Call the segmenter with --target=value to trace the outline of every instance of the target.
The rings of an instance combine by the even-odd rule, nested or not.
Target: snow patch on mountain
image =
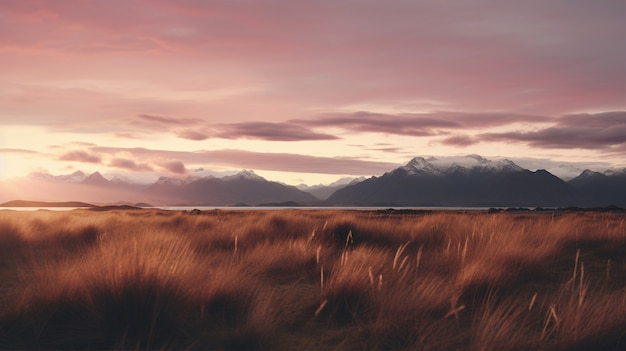
[[[87,175],[81,171],[77,171],[70,174],[62,175],[52,175],[47,173],[39,172],[34,172],[28,175],[29,179],[55,182],[76,183],[80,183],[87,179]]]
[[[230,176],[234,175],[238,173],[238,171],[232,170],[220,171],[216,171],[208,169],[202,168],[197,168],[197,169],[192,170],[191,175],[194,179],[198,179],[202,178],[211,177],[221,178],[226,176]]]
[[[161,176],[154,184],[156,185],[169,186],[181,186],[186,184],[190,182],[190,179],[174,178]]]
[[[495,160],[489,160],[478,155],[466,155],[468,156],[434,157],[425,158],[423,157],[415,157],[404,166],[399,168],[405,171],[410,175],[431,175],[440,176],[457,172],[467,172],[471,170],[476,170],[492,172],[514,172],[523,171],[523,168],[508,159]]]
[[[256,180],[266,180],[266,179],[258,175],[252,170],[242,170],[237,173],[233,175],[224,177],[221,179],[228,181],[241,179]]]

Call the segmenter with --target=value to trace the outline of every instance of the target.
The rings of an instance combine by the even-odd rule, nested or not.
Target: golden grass
[[[207,211],[200,213],[153,210],[95,212],[80,210],[68,212],[0,212],[0,349],[130,349],[307,350],[501,350],[554,350],[623,349],[626,345],[626,215],[620,214],[581,213],[535,214],[437,212],[422,214],[395,214],[366,211]]]

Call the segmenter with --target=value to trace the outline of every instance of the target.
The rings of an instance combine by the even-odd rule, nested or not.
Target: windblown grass
[[[624,349],[626,345],[626,216],[619,214],[582,213],[548,214],[427,213],[402,215],[364,211],[207,211],[199,213],[154,210],[97,212],[78,210],[70,212],[0,212],[0,349],[116,349],[319,350],[497,350],[549,350]]]

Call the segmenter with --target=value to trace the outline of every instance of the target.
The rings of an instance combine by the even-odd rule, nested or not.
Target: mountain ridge
[[[576,188],[577,179],[571,184],[542,169],[531,171],[523,168],[509,160],[491,161],[476,155],[471,155],[466,157],[475,161],[469,164],[463,164],[452,162],[445,165],[437,164],[438,158],[415,157],[405,165],[385,173],[379,177],[372,177],[358,184],[348,186],[338,190],[326,200],[333,205],[346,204],[369,206],[382,205],[405,206],[465,206],[469,207],[500,206],[509,207],[513,206],[554,207],[580,205],[584,206],[615,205],[626,205],[626,197],[611,196],[607,189],[605,198],[595,199],[591,189],[585,193]],[[618,180],[612,187],[620,185]]]
[[[468,155],[461,157],[414,157],[405,164],[378,176],[345,179],[326,185],[307,186],[303,184],[294,186],[265,179],[251,170],[244,170],[219,177],[208,175],[177,177],[162,176],[148,184],[132,183],[129,177],[115,175],[109,180],[99,172],[87,174],[79,170],[67,175],[52,175],[45,173],[33,173],[21,182],[5,183],[0,182],[0,202],[21,198],[45,201],[57,201],[71,194],[78,194],[77,200],[94,203],[141,202],[163,205],[224,206],[240,204],[295,203],[308,205],[409,206],[588,206],[626,205],[626,169],[601,172],[586,169],[576,177],[566,181],[545,170],[540,169],[533,171],[523,168],[509,159],[490,160],[478,155]],[[19,195],[21,190],[27,194],[34,189],[41,190],[35,196]],[[12,194],[19,194],[12,199],[7,197]]]

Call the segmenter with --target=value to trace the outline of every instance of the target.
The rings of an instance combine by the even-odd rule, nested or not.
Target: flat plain
[[[626,345],[626,214],[589,212],[491,213],[480,211],[417,212],[313,210],[234,211],[177,211],[145,210],[0,212],[0,349],[125,349],[308,350],[551,350],[624,349]]]

